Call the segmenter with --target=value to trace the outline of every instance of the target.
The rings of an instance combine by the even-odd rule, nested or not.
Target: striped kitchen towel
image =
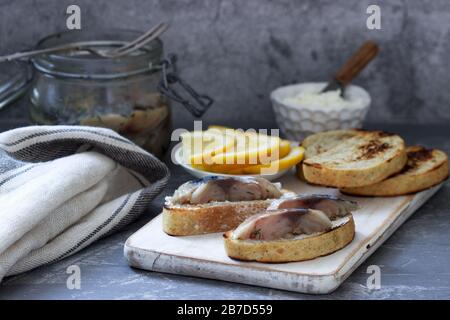
[[[108,129],[78,126],[31,126],[0,133],[0,282],[3,277],[24,272],[45,264],[60,260],[84,248],[96,240],[117,230],[130,222],[146,210],[149,203],[166,186],[169,176],[168,168],[155,157],[116,133]]]

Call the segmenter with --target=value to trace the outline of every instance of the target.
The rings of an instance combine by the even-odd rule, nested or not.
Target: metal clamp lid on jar
[[[177,58],[176,55],[172,54],[167,58],[163,60],[161,64],[162,68],[162,78],[158,87],[161,93],[170,99],[182,104],[187,109],[196,117],[201,117],[212,104],[215,101],[209,96],[200,94],[178,76],[175,66]],[[184,89],[192,99],[192,102],[189,98],[185,98],[177,91],[172,86],[177,83]],[[172,71],[168,70],[172,67]]]

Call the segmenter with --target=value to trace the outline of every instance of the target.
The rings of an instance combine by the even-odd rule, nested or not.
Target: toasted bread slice
[[[344,134],[339,130],[341,138],[336,139],[331,136],[327,139],[328,133],[319,133],[318,135],[326,135],[323,143],[329,146],[333,145],[327,141],[333,139],[335,146],[304,160],[302,166],[303,175],[308,182],[320,185],[335,187],[357,187],[374,184],[383,180],[402,169],[406,163],[407,159],[404,142],[402,138],[397,135],[376,131],[349,130],[350,138],[343,138]],[[315,149],[320,149],[316,144]]]
[[[448,158],[444,152],[434,149],[429,149],[419,146],[411,146],[406,149],[408,160],[406,165],[402,171],[378,183],[368,186],[352,188],[344,188],[340,189],[341,192],[354,195],[375,196],[397,196],[417,192],[428,188],[438,184],[448,178],[449,173]]]
[[[305,160],[327,151],[343,141],[352,137],[358,134],[359,130],[332,130],[324,132],[310,135],[303,140],[300,145],[305,148],[304,159]],[[302,166],[302,161],[296,165],[297,174],[302,180],[306,180],[304,176]]]
[[[303,140],[301,144],[305,149],[305,159],[310,158],[327,151],[333,148],[338,144],[359,134],[361,130],[351,130],[334,130],[322,132],[317,134],[313,134],[307,137]]]
[[[228,255],[232,258],[248,261],[253,261],[274,263],[310,260],[322,256],[330,254],[344,247],[353,240],[355,233],[355,227],[353,218],[350,213],[346,217],[333,221],[333,228],[329,231],[322,233],[298,236],[291,239],[283,239],[271,241],[253,240],[239,240],[233,239],[233,231],[229,231],[224,234],[225,249]]]
[[[195,205],[187,204],[181,205],[177,204],[165,203],[163,210],[163,229],[167,234],[179,236],[205,234],[228,231],[235,228],[247,218],[266,209],[275,199],[267,199],[265,200],[244,201],[236,202],[215,202]],[[283,196],[292,196],[296,194],[287,190],[282,190]]]

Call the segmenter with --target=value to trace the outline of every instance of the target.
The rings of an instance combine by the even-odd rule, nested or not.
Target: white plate
[[[238,175],[226,174],[216,173],[200,170],[195,168],[188,164],[183,163],[182,148],[182,143],[178,143],[172,150],[173,159],[175,163],[181,166],[189,173],[195,177],[200,178],[213,175],[215,176],[230,177],[237,176],[262,177],[270,181],[274,180],[279,178],[288,172],[290,168],[283,170],[273,174],[248,175]]]

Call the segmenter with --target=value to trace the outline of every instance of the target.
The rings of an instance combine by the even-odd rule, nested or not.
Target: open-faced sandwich
[[[355,228],[353,217],[351,212],[357,209],[357,203],[350,201],[344,200],[328,195],[309,195],[277,200],[265,210],[248,218],[234,230],[224,233],[225,248],[228,255],[232,258],[242,260],[264,262],[287,262],[308,260],[334,252],[346,246],[354,238]]]
[[[248,217],[265,209],[275,200],[294,194],[286,190],[281,189],[281,185],[277,183],[272,183],[263,178],[257,177],[227,177],[210,176],[190,181],[183,184],[174,192],[173,196],[166,198],[163,211],[163,230],[170,235],[193,235],[228,231],[236,227]]]

